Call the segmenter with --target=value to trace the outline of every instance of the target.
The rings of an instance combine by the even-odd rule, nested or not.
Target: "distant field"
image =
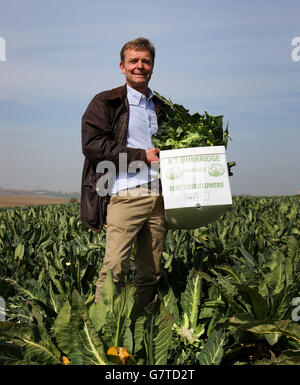
[[[66,203],[70,200],[69,199],[50,197],[40,196],[42,197],[36,196],[32,196],[4,195],[0,195],[0,207],[6,207],[25,206],[32,205],[51,204],[55,204]]]

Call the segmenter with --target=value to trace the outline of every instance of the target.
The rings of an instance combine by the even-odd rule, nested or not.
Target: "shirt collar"
[[[128,97],[129,104],[138,105],[141,103],[142,98],[144,98],[144,95],[138,91],[127,85],[127,99]],[[149,87],[148,89],[148,95],[149,95],[146,101],[149,102],[152,97],[153,97],[153,93],[151,89]]]

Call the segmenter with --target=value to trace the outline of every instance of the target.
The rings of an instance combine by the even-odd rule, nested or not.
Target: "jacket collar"
[[[119,87],[112,89],[108,91],[107,99],[109,100],[124,99],[127,97],[127,89],[126,82],[125,84]],[[158,118],[160,118],[162,111],[162,106],[163,104],[161,100],[155,95],[153,95],[153,100],[155,104],[156,108],[156,113],[158,114]]]
[[[127,95],[127,85],[125,84],[121,86],[110,90],[108,92],[108,97],[107,95],[108,100],[120,99],[124,99]],[[151,90],[151,97],[154,96]]]
[[[126,98],[127,92],[127,88],[125,83],[124,85],[110,90],[109,92],[108,90],[108,97],[107,95],[108,100],[121,99],[122,99]]]

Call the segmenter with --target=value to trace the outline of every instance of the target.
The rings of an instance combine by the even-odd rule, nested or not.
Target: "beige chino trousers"
[[[134,258],[136,267],[136,274],[133,284],[136,288],[136,292],[139,298],[139,308],[141,309],[149,304],[153,298],[155,286],[158,282],[162,274],[161,266],[163,249],[166,233],[165,217],[163,199],[161,192],[154,195],[149,186],[145,187],[139,187],[123,191],[111,196],[107,209],[107,219],[106,250],[104,259],[97,283],[95,298],[95,302],[99,301],[101,293],[101,289],[105,281],[107,270],[112,270],[114,282],[119,289],[122,285],[125,277],[130,271],[130,259],[132,247],[135,241],[135,254]]]

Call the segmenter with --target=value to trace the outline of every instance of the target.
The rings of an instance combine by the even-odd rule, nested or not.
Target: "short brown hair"
[[[155,54],[155,48],[151,41],[145,38],[141,37],[140,37],[126,43],[122,48],[120,54],[121,62],[124,62],[125,56],[125,51],[128,49],[138,49],[149,50],[152,60],[152,64],[154,64]]]

